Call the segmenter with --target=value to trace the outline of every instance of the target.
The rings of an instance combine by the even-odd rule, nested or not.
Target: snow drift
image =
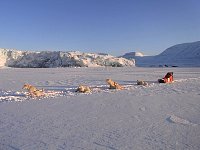
[[[131,66],[135,66],[135,61],[133,60],[128,60],[124,58],[119,58],[106,54],[85,53],[84,53],[77,51],[72,52],[50,51],[33,52],[31,51],[21,51],[5,49],[0,49],[0,67],[6,66],[8,67],[29,68],[43,68],[64,67],[87,67],[108,66],[116,67]]]

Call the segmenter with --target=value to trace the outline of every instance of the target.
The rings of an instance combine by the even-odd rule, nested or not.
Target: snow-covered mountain
[[[128,52],[130,53],[126,53],[122,56],[121,57],[128,59],[137,59],[137,57],[142,57],[145,55],[143,53],[139,52]]]
[[[77,51],[72,52],[50,51],[35,52],[31,51],[21,51],[5,49],[0,49],[0,67],[6,66],[10,67],[29,68],[37,68],[68,67],[87,67],[108,66],[116,67],[131,66],[135,66],[135,62],[134,60],[130,60],[123,58],[119,58],[106,54],[84,53]]]
[[[200,41],[196,41],[198,42],[180,44],[173,46],[167,49],[160,54],[155,56],[148,56],[138,57],[134,57],[136,61],[136,66],[147,66],[145,67],[154,66],[171,66],[190,67],[200,67]],[[129,57],[124,57],[127,58]]]
[[[167,49],[163,52],[157,56],[155,56],[155,60],[160,63],[169,65],[184,66],[200,66],[200,41],[196,42],[190,43],[179,44],[171,47]]]

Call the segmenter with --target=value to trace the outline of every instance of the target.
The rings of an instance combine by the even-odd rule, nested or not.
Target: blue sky
[[[167,48],[173,45],[188,42],[200,41],[200,0],[0,0],[1,11],[0,16],[0,48],[13,48],[23,50],[60,50],[64,51],[73,50],[78,50],[84,52],[103,52],[118,56],[131,51],[140,51],[146,54],[151,55],[158,54]]]

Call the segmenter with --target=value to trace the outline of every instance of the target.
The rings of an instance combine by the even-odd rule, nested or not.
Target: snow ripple
[[[168,118],[166,119],[170,122],[179,124],[188,125],[196,126],[198,124],[195,124],[189,121],[174,115],[172,115]]]

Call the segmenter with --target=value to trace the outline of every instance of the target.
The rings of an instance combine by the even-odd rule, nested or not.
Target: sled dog
[[[137,85],[149,86],[147,85],[149,84],[145,81],[141,80],[137,80]]]
[[[23,88],[21,89],[25,89],[28,90],[29,94],[33,97],[38,97],[45,96],[45,94],[43,90],[38,90],[36,87],[29,84],[24,84]]]
[[[21,89],[25,89],[28,90],[29,93],[33,93],[33,92],[38,90],[36,87],[29,84],[24,84],[23,88]]]
[[[81,85],[80,84],[75,92],[88,93],[92,92],[91,91],[91,89],[87,86]]]
[[[121,90],[125,88],[124,87],[120,85],[116,82],[114,82],[114,81],[110,79],[106,79],[106,82],[110,85],[110,89],[117,89]]]

